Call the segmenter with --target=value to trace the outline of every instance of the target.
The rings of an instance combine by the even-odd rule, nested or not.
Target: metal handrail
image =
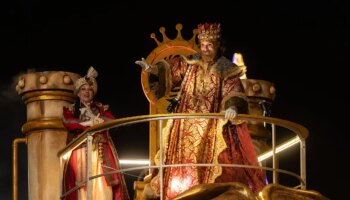
[[[262,122],[272,124],[273,128],[273,134],[275,134],[274,128],[275,124],[293,131],[300,138],[301,148],[300,152],[301,166],[301,177],[294,173],[285,170],[275,169],[275,148],[273,148],[273,168],[246,165],[230,164],[180,164],[172,165],[148,166],[143,168],[160,168],[160,172],[164,167],[183,166],[218,166],[254,168],[273,171],[274,175],[274,184],[276,172],[285,173],[298,178],[301,183],[302,189],[305,189],[306,185],[306,168],[304,158],[305,160],[305,140],[308,135],[308,130],[304,127],[296,123],[285,120],[270,117],[240,114],[233,120],[242,120]],[[164,114],[146,115],[122,118],[113,120],[90,127],[71,142],[63,149],[58,154],[61,160],[63,155],[75,148],[87,140],[87,146],[91,145],[92,137],[94,133],[122,126],[156,120],[160,120],[161,125],[162,120],[169,119],[199,118],[220,118],[224,119],[224,114],[220,113],[177,113],[175,114]],[[81,182],[73,188],[61,196],[61,199],[86,183],[88,188],[92,186],[90,180],[110,174],[126,171],[135,170],[135,169],[131,169],[117,170],[107,173],[96,175],[95,176],[87,175],[87,180]],[[88,158],[89,163],[91,164],[91,158]],[[88,189],[88,198],[91,190]],[[273,140],[275,140],[274,136]]]
[[[73,140],[64,148],[58,152],[58,156],[61,156],[73,149],[81,144],[86,141],[87,134],[91,134],[109,129],[127,125],[156,120],[172,119],[187,118],[224,118],[224,114],[220,113],[176,113],[174,114],[161,114],[145,115],[129,117],[121,118],[112,120],[99,124],[93,126],[86,129],[83,133],[78,136]],[[299,124],[289,121],[276,118],[254,115],[238,114],[235,119],[238,120],[244,120],[262,122],[266,122],[272,124],[276,124],[281,127],[287,128],[295,133],[301,138],[306,139],[309,133],[307,129],[303,126]]]

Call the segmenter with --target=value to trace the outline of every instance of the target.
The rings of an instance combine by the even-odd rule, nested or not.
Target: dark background
[[[20,127],[26,122],[26,107],[15,91],[16,78],[19,74],[31,71],[69,71],[85,75],[89,66],[94,66],[99,73],[99,91],[96,98],[109,105],[117,118],[148,114],[148,103],[142,91],[140,80],[140,67],[134,64],[135,60],[146,57],[157,45],[149,36],[153,32],[161,39],[158,29],[163,25],[169,38],[175,38],[175,24],[183,23],[183,37],[189,40],[192,36],[192,30],[198,23],[209,22],[220,22],[227,47],[226,56],[230,57],[235,52],[241,52],[248,67],[248,78],[268,80],[274,83],[277,89],[277,96],[272,108],[272,116],[292,121],[305,126],[311,132],[307,142],[307,179],[308,189],[315,190],[332,199],[341,199],[346,196],[350,178],[345,163],[349,157],[348,130],[345,130],[346,124],[347,108],[348,78],[345,71],[348,67],[347,56],[349,45],[349,22],[350,18],[346,5],[335,1],[263,1],[259,3],[234,1],[227,4],[222,1],[211,1],[207,3],[198,1],[169,1],[156,4],[153,0],[142,3],[114,1],[55,1],[15,0],[0,2],[1,59],[0,100],[1,111],[0,130],[1,135],[0,190],[0,199],[11,199],[12,142],[15,138],[24,137]],[[147,158],[148,144],[147,125],[139,125],[133,128],[126,127],[120,129],[124,134],[114,134],[115,142],[118,149],[120,158]],[[26,145],[19,144],[19,199],[27,199],[27,168]]]

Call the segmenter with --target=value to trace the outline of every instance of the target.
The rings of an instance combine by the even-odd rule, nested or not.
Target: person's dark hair
[[[76,118],[80,118],[80,113],[81,115],[80,110],[80,100],[78,97],[74,105],[74,117]]]

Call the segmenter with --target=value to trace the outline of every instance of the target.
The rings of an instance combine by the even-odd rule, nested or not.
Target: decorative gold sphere
[[[256,83],[255,83],[252,88],[254,92],[257,92],[261,90],[261,88],[260,84]]]
[[[271,86],[270,89],[270,94],[275,94],[276,90],[274,86]]]
[[[39,82],[42,84],[46,84],[48,80],[46,76],[43,75],[39,77]]]
[[[68,85],[69,84],[73,83],[72,82],[72,80],[70,76],[66,75],[64,75],[63,78],[63,82]]]
[[[20,79],[18,83],[18,85],[20,88],[24,88],[25,84],[25,80],[24,79]]]

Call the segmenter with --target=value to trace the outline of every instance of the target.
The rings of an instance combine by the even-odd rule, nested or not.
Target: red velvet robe
[[[239,121],[235,121],[231,122],[227,120],[217,119],[178,119],[174,120],[169,120],[163,131],[163,163],[168,164],[177,164],[200,163],[219,164],[217,163],[230,164],[259,165],[252,141],[249,134],[247,126],[247,122]],[[205,71],[199,55],[195,55],[190,59],[176,57],[169,61],[172,83],[177,84],[181,81],[181,87],[178,96],[180,102],[176,110],[177,113],[218,113],[223,111],[233,105],[240,107],[236,103],[242,100],[246,102],[245,92],[239,77],[243,73],[242,69],[235,65],[227,59],[222,57]],[[265,186],[264,174],[261,170],[223,167],[174,167],[172,168],[164,168],[163,193],[166,199],[170,199],[198,184],[221,182],[233,182],[235,181],[247,184],[253,191],[258,192]],[[159,174],[151,180],[151,186],[154,191],[159,194]],[[155,161],[159,164],[159,159]]]
[[[93,175],[97,175],[99,173],[104,173],[115,170],[120,169],[117,153],[112,140],[107,131],[95,134],[93,140],[93,150],[92,154],[93,158]],[[94,180],[93,185],[93,199],[100,199],[109,198],[115,200],[124,200],[129,198],[123,175],[119,174],[114,174],[103,177],[100,177]],[[86,143],[84,143],[76,149],[72,151],[68,161],[65,166],[63,181],[63,190],[65,192],[74,187],[77,182],[83,181],[86,177]],[[79,118],[75,118],[73,110],[75,106],[71,106],[70,108],[63,107],[63,123],[70,133],[76,136],[84,131],[87,127],[78,123],[89,120],[87,116],[83,114]],[[108,106],[105,106],[98,102],[93,102],[90,106],[92,112],[96,115],[99,113],[101,118],[107,121],[115,118],[108,109]],[[86,187],[84,186],[72,193],[65,198],[67,200],[80,200],[86,198]],[[84,108],[83,104],[80,109]],[[119,181],[119,185],[115,183]]]

